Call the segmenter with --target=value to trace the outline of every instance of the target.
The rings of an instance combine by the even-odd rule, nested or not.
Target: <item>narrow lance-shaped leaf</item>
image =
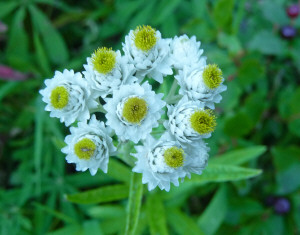
[[[192,183],[196,185],[205,184],[205,183],[214,182],[220,182],[233,181],[246,179],[259,175],[262,171],[258,169],[254,169],[239,167],[238,166],[224,165],[209,164],[207,168],[203,171],[202,175],[195,175],[190,179],[185,181],[188,183]]]
[[[214,196],[211,201],[197,221],[197,223],[202,229],[206,235],[210,235],[215,234],[219,227],[222,223],[226,215],[227,211],[227,194],[226,185],[221,185],[221,186]]]
[[[176,209],[172,209],[167,211],[167,218],[168,222],[171,226],[177,233],[178,234],[200,235],[204,235],[203,231],[201,231],[201,230],[197,225],[191,218],[180,211]]]
[[[138,223],[141,205],[141,202],[143,193],[142,174],[132,173],[130,187],[129,197],[127,218],[125,235],[134,235]]]
[[[124,199],[128,197],[129,191],[129,186],[127,185],[120,184],[118,185],[106,186],[91,190],[80,193],[72,194],[66,196],[67,200],[68,200],[75,203],[84,204],[89,204],[105,202],[109,202]]]
[[[261,155],[266,151],[266,147],[264,146],[255,146],[247,148],[230,151],[217,157],[210,159],[209,164],[221,164],[236,165],[240,165],[245,163],[260,156]]]
[[[69,56],[67,48],[65,43],[62,37],[58,32],[52,25],[51,23],[42,11],[41,11],[36,7],[32,5],[32,6],[29,7],[29,11],[31,15],[34,26],[38,32],[42,35],[44,44],[48,54],[51,60],[55,63],[60,64],[58,63],[63,63],[67,61]]]
[[[146,207],[147,211],[147,217],[149,224],[151,234],[154,235],[158,234],[163,235],[167,235],[168,233],[166,222],[165,213],[165,209],[160,196],[159,194],[150,194],[147,199],[147,203]]]

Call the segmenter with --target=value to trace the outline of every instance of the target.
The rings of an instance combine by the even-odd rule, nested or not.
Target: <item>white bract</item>
[[[182,70],[184,66],[193,67],[201,67],[205,66],[206,62],[206,57],[200,55],[204,54],[203,53],[203,49],[200,49],[201,42],[197,41],[195,36],[192,36],[190,39],[187,35],[183,35],[179,37],[175,36],[171,43],[170,48],[171,48],[170,53],[170,58],[172,62],[173,67],[178,70]]]
[[[213,129],[215,125],[214,120],[214,116],[210,116],[210,114],[205,111],[204,107],[204,103],[197,101],[188,100],[188,96],[184,96],[178,103],[177,105],[173,106],[168,106],[168,116],[169,120],[164,122],[164,125],[179,142],[188,143],[192,144],[196,140],[203,138],[209,138]]]
[[[161,83],[163,82],[163,77],[167,75],[171,75],[173,72],[171,68],[171,61],[169,56],[171,39],[162,39],[160,31],[156,31],[149,26],[145,26],[143,27],[139,27],[135,30],[131,30],[125,38],[125,43],[123,43],[123,50],[130,64],[133,64],[136,70],[136,76],[142,81],[145,76],[152,78]]]
[[[183,180],[186,176],[190,177],[190,173],[201,174],[206,165],[208,157],[207,150],[208,150],[205,144],[200,143],[197,149],[190,147],[185,149],[173,138],[166,132],[159,140],[155,140],[151,135],[146,139],[143,146],[134,146],[137,152],[136,154],[132,154],[137,160],[133,169],[134,172],[143,173],[142,180],[143,184],[148,184],[148,190],[152,190],[157,186],[162,190],[169,191],[172,182],[175,186],[179,186],[179,179]]]
[[[184,67],[183,70],[179,70],[179,74],[175,76],[180,86],[179,93],[183,95],[187,95],[189,99],[194,100],[198,100],[205,103],[206,106],[212,109],[216,108],[213,104],[221,102],[222,96],[219,94],[228,88],[223,84],[224,79],[222,78],[221,82],[217,88],[211,88],[206,85],[203,78],[203,73],[207,66],[202,66],[204,67],[191,69],[190,67]]]
[[[63,153],[67,154],[66,159],[68,163],[76,163],[76,171],[86,171],[88,168],[91,174],[91,175],[95,175],[98,169],[100,169],[105,173],[107,173],[107,168],[109,160],[109,156],[113,155],[116,150],[109,135],[109,130],[105,126],[103,122],[97,121],[94,114],[88,124],[84,122],[79,122],[77,127],[71,127],[70,130],[71,134],[65,137],[65,141],[67,146],[62,149]]]
[[[147,138],[153,128],[158,126],[158,122],[163,112],[162,108],[165,106],[165,102],[161,100],[163,94],[155,94],[148,82],[141,85],[138,84],[126,85],[121,86],[120,90],[114,90],[112,98],[106,98],[104,108],[107,112],[106,116],[108,125],[115,130],[117,136],[118,136],[121,141],[130,140],[136,143],[140,140]]]
[[[50,117],[55,117],[59,118],[62,123],[63,121],[67,127],[77,120],[80,121],[87,121],[90,117],[90,110],[97,108],[98,104],[96,100],[96,95],[92,92],[90,88],[86,82],[82,77],[81,73],[76,73],[72,70],[69,71],[65,69],[62,73],[58,71],[55,72],[55,76],[51,79],[45,80],[46,89],[40,90],[40,94],[43,96],[42,100],[47,104],[45,108],[46,111],[50,111]]]
[[[90,85],[90,86],[98,96],[105,97],[109,94],[112,94],[113,91],[119,89],[121,85],[130,84],[138,80],[133,76],[135,72],[135,69],[133,65],[128,63],[127,57],[121,56],[120,51],[115,52],[111,50],[105,53],[110,52],[115,57],[115,61],[110,61],[110,63],[106,64],[106,69],[102,73],[98,71],[95,68],[92,57],[95,57],[97,58],[95,54],[97,51],[91,55],[93,56],[87,58],[87,64],[84,65],[85,71],[83,71],[84,76]],[[98,53],[98,58],[99,56],[101,60],[101,53]],[[104,56],[102,55],[105,60],[105,55],[103,52]],[[98,51],[102,49],[100,48]]]

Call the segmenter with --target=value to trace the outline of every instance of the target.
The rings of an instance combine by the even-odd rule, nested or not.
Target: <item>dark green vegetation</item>
[[[281,28],[291,24],[296,30],[300,30],[300,17],[290,20],[285,10],[290,1],[278,0],[261,1],[229,0],[192,0],[188,1],[172,0],[131,1],[127,0],[85,1],[12,0],[0,2],[0,21],[7,25],[7,31],[0,32],[0,64],[8,66],[23,73],[16,76],[2,76],[0,86],[0,234],[125,234],[178,234],[267,234],[300,234],[300,140],[300,40],[297,34],[288,40],[281,36]],[[196,35],[210,62],[218,64],[223,71],[228,91],[223,93],[224,100],[217,106],[218,124],[215,133],[209,141],[211,160],[203,175],[193,177],[167,193],[157,190],[149,193],[141,184],[141,175],[132,174],[124,162],[115,158],[110,160],[108,175],[99,172],[93,178],[88,172],[76,173],[73,165],[67,165],[60,149],[64,144],[63,140],[68,131],[57,119],[51,119],[45,110],[38,91],[43,85],[44,79],[53,76],[54,70],[73,69],[80,72],[86,59],[99,45],[121,49],[121,43],[128,31],[141,24],[148,24],[159,29],[164,37],[172,37],[179,34]],[[286,207],[286,200],[277,201],[278,196],[287,199],[291,208]],[[132,146],[125,146],[122,153],[126,155]]]

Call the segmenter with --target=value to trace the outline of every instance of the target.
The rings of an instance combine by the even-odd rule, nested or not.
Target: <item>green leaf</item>
[[[33,38],[34,39],[34,43],[36,54],[36,63],[38,63],[42,71],[45,76],[50,76],[51,74],[50,65],[44,49],[42,45],[41,41],[38,34],[35,31]]]
[[[200,235],[204,235],[205,234],[190,217],[186,215],[177,209],[169,209],[167,212],[167,218],[168,222],[177,234]]]
[[[209,164],[216,164],[223,165],[221,164],[234,165],[240,165],[258,157],[264,153],[267,149],[265,146],[253,146],[251,147],[245,148],[231,151],[227,152],[226,153],[216,157],[210,159]]]
[[[165,213],[165,209],[162,201],[159,194],[150,194],[147,199],[147,203],[146,207],[147,211],[147,217],[149,224],[151,234],[154,235],[158,234],[163,235],[167,235],[168,233],[166,222]]]
[[[242,167],[227,165],[208,164],[207,168],[203,171],[202,175],[195,175],[190,179],[186,180],[186,183],[192,183],[198,185],[207,183],[212,182],[219,182],[234,181],[246,179],[254,177],[262,173],[262,171],[257,169],[244,168]]]
[[[58,32],[52,25],[51,23],[44,14],[44,13],[34,6],[32,4],[29,8],[34,26],[37,31],[42,35],[43,41],[45,45],[46,50],[52,62],[59,64],[65,63],[68,59],[69,56],[67,48],[65,43],[62,37]]]
[[[248,115],[244,112],[240,111],[241,112],[237,112],[234,116],[230,117],[229,117],[225,120],[224,131],[228,136],[235,137],[239,137],[243,136],[247,134],[251,131],[254,126],[254,124],[253,122]]]
[[[224,110],[228,111],[232,109],[237,106],[238,106],[241,94],[242,94],[242,90],[240,84],[238,84],[237,80],[233,80],[233,81],[226,81],[227,89],[227,90],[231,92],[226,92],[223,93],[222,106],[224,109]]]
[[[154,25],[158,25],[164,22],[176,9],[181,2],[180,0],[162,0],[164,1],[159,1],[159,4],[156,9],[156,13],[154,16],[153,23]]]
[[[132,173],[131,179],[129,196],[128,207],[127,219],[126,226],[125,235],[134,235],[136,230],[139,219],[141,204],[143,193],[142,174]]]
[[[13,21],[11,25],[10,30],[9,38],[6,50],[7,58],[9,63],[15,68],[16,68],[28,71],[28,69],[31,65],[29,61],[29,48],[28,43],[29,39],[26,31],[24,27],[24,23],[26,15],[26,13],[25,8],[21,7],[21,8],[17,10],[13,17]]]
[[[279,55],[283,54],[285,49],[285,45],[282,40],[280,40],[279,36],[278,36],[271,32],[265,30],[258,32],[250,42],[247,47],[252,50],[256,50],[266,55]]]
[[[67,223],[74,223],[77,221],[72,218],[58,211],[55,211],[55,210],[51,208],[36,202],[34,202],[33,205],[41,210],[45,211],[48,214],[50,214],[63,221]]]
[[[290,121],[288,125],[289,131],[295,135],[299,137],[300,137],[300,119],[297,119]]]
[[[241,85],[245,86],[250,85],[262,79],[264,79],[265,74],[265,70],[264,66],[258,59],[252,58],[248,58],[244,60],[243,60],[241,65],[238,69],[238,80]]]
[[[232,32],[234,35],[238,34],[238,33],[240,29],[241,23],[244,18],[245,12],[246,14],[245,8],[245,4],[246,0],[238,0],[240,1],[236,1],[237,7],[237,9],[233,17],[234,17],[232,25]]]
[[[231,24],[232,19],[234,4],[234,0],[217,0],[214,6],[213,12],[213,16],[216,23],[219,28],[229,28],[230,22]]]
[[[13,11],[18,5],[18,2],[6,1],[2,2],[0,2],[0,10],[1,8],[0,14],[0,18],[2,19],[7,15]]]
[[[218,229],[222,223],[226,215],[227,211],[227,191],[225,185],[222,185],[213,198],[202,214],[199,218],[197,223],[205,234],[208,235],[215,234],[215,233]]]
[[[287,147],[276,147],[271,150],[272,154],[274,158],[274,163],[276,170],[276,178],[277,184],[278,190],[277,188],[278,193],[283,194],[287,194],[292,192],[300,188],[300,183],[299,179],[298,174],[300,171],[300,148],[299,148],[295,146],[289,146]]]
[[[85,221],[83,224],[83,234],[86,235],[95,234],[99,235],[103,234],[101,230],[100,231],[99,221],[93,220],[88,220],[90,221]]]
[[[276,1],[270,0],[269,0],[262,2],[260,9],[262,10],[264,17],[272,23],[280,25],[284,25],[289,24],[289,19],[285,11],[285,7],[281,4],[274,2]]]
[[[72,225],[69,225],[62,228],[54,231],[52,232],[47,233],[46,235],[64,235],[68,234],[79,235],[83,235],[82,227],[80,225],[76,224]]]
[[[288,89],[283,90],[280,94],[279,101],[279,108],[280,116],[285,119],[292,119],[300,114],[300,108],[299,104],[300,96],[300,87]]]
[[[114,218],[123,217],[125,216],[125,210],[123,206],[119,205],[102,205],[100,206],[95,206],[91,208],[87,211],[89,215],[90,216],[94,218],[101,219],[110,219]]]
[[[109,161],[108,169],[109,169],[107,174],[111,177],[115,179],[129,184],[130,182],[130,178],[131,170],[126,166],[117,160],[111,158]]]
[[[16,82],[7,82],[3,85],[1,85],[0,90],[0,101],[8,95],[12,93],[11,92],[15,90],[15,88],[19,86],[22,83]]]
[[[230,35],[223,32],[222,32],[218,34],[218,44],[222,47],[224,47],[228,49],[229,53],[233,54],[234,55],[238,54],[242,49],[242,46],[240,41],[238,37],[234,35]]]
[[[128,185],[118,184],[119,185],[105,186],[101,187],[97,189],[89,190],[84,192],[73,194],[66,195],[67,200],[68,200],[75,203],[84,204],[91,204],[96,203],[109,202],[123,199],[127,198],[129,193],[129,189]]]

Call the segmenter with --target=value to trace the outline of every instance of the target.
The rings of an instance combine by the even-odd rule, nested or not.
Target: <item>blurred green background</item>
[[[88,172],[76,173],[73,165],[68,165],[60,151],[64,138],[69,132],[57,119],[51,119],[46,111],[38,93],[45,79],[53,76],[55,70],[71,69],[82,71],[86,59],[96,48],[104,46],[119,50],[126,34],[138,25],[148,24],[160,30],[164,38],[182,34],[195,35],[201,43],[209,62],[218,64],[223,71],[228,89],[223,95],[223,101],[217,105],[218,121],[217,129],[208,142],[211,148],[210,156],[222,162],[220,155],[227,153],[238,160],[231,165],[242,165],[233,169],[243,169],[243,176],[229,172],[227,178],[218,178],[210,172],[200,178],[192,175],[193,184],[188,181],[167,193],[157,190],[153,193],[144,192],[136,234],[273,234],[300,234],[300,138],[300,41],[296,31],[300,29],[300,16],[292,19],[286,14],[286,8],[297,1],[271,0],[258,1],[252,0],[153,0],[149,1],[135,0],[78,1],[64,0],[0,0],[0,207],[0,234],[123,234],[128,212],[128,184],[130,180],[130,169],[120,160],[110,160],[109,174],[98,173],[93,178]],[[104,186],[107,190],[95,204],[80,204],[65,195],[96,188]],[[297,34],[289,38],[282,31],[287,25],[292,26]],[[263,173],[254,178],[246,179],[256,174],[244,167],[263,169]],[[241,178],[241,181],[225,182]],[[238,161],[242,157],[250,159]]]

